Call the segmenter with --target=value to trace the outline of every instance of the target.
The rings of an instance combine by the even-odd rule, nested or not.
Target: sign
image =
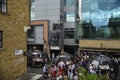
[[[23,50],[15,50],[15,54],[14,52],[15,55],[19,55],[23,54]]]

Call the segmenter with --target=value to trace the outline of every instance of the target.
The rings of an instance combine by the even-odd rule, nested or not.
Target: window
[[[35,0],[32,0],[31,3],[31,20],[34,20],[35,18],[35,7],[36,3],[35,5]]]
[[[27,37],[30,38],[34,38],[34,28],[32,26],[31,29],[30,28],[27,32]]]
[[[6,12],[6,4],[7,6],[6,0],[0,0],[0,12]]]
[[[74,37],[74,31],[64,31],[64,38],[67,39],[73,39]]]
[[[31,8],[35,8],[35,0],[32,0],[31,3]]]
[[[66,0],[66,6],[70,6],[74,5],[75,1],[76,0]]]
[[[75,20],[75,13],[73,12],[67,12],[66,15],[66,22],[74,22]]]
[[[3,34],[2,33],[4,32],[0,31],[0,48],[4,47],[3,46],[3,39],[2,41]]]

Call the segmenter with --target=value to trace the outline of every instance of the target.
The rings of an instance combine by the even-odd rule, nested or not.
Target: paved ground
[[[16,80],[37,80],[41,78],[42,76],[42,68],[29,68],[28,66],[27,71],[28,72],[21,77]]]
[[[25,74],[21,77],[16,80],[42,80],[42,76],[43,72],[42,73],[42,68],[35,68],[27,67],[27,73]],[[48,67],[52,66],[50,65],[49,63]]]
[[[21,77],[16,80],[37,80],[43,75],[39,74],[31,73],[27,73],[25,74]]]

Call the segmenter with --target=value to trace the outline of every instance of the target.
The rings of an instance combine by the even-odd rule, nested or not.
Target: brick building
[[[30,6],[29,5],[30,1],[28,0],[22,0],[18,1],[14,0],[0,0],[0,80],[16,80],[14,79],[20,76],[26,72],[26,58],[23,54],[26,50],[27,46],[26,45],[26,33],[25,31],[26,27],[30,25],[29,10],[30,10],[29,8]]]

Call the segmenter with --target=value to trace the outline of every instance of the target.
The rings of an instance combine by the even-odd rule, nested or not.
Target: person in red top
[[[59,79],[62,79],[63,77],[63,71],[64,73],[63,67],[60,67],[59,65],[58,70]]]
[[[51,72],[51,76],[52,80],[56,80],[56,71],[55,66],[56,65],[52,64]]]

